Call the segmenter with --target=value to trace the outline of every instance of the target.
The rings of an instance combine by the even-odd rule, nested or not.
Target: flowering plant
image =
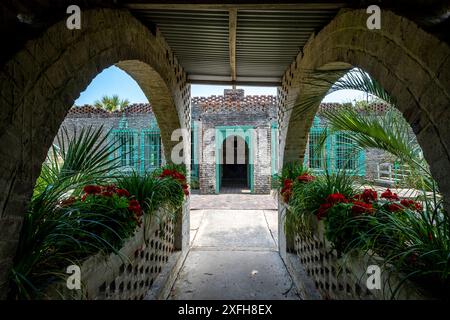
[[[127,189],[119,188],[112,184],[103,186],[97,185],[88,185],[83,188],[84,194],[81,196],[80,201],[85,209],[89,208],[93,210],[102,212],[106,210],[113,216],[121,222],[127,231],[126,233],[130,235],[136,228],[141,226],[142,222],[143,211],[139,202],[135,199],[131,199],[131,196]]]
[[[306,184],[311,182],[315,180],[315,177],[307,173],[304,173],[292,179],[288,178],[284,178],[282,185],[283,185],[280,191],[280,193],[285,203],[288,203],[292,195],[293,191],[294,184]]]
[[[177,181],[181,185],[184,195],[187,196],[189,195],[189,187],[187,183],[185,175],[184,175],[175,169],[163,169],[162,173],[158,176],[161,178],[171,178]]]

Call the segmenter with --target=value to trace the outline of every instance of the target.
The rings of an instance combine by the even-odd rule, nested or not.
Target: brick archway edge
[[[1,68],[0,73],[1,90],[0,95],[0,164],[0,298],[5,296],[7,289],[7,274],[11,267],[21,228],[22,219],[47,152],[67,112],[75,100],[95,76],[105,68],[116,64],[135,79],[151,102],[160,128],[167,159],[175,143],[170,138],[173,131],[178,128],[189,128],[190,114],[190,88],[186,81],[186,75],[159,31],[153,34],[127,11],[106,9],[96,9],[82,12],[82,30],[70,30],[66,28],[66,21],[60,21],[46,30],[41,36],[26,43],[25,47]],[[184,141],[186,154],[190,154],[190,141]]]
[[[301,118],[291,117],[292,107],[304,97],[309,85],[306,80],[309,71],[333,65],[354,66],[363,69],[378,81],[397,101],[397,106],[411,125],[423,150],[425,157],[430,165],[432,173],[446,202],[446,207],[450,208],[450,152],[450,46],[421,29],[414,23],[389,11],[381,11],[381,30],[370,30],[366,27],[367,13],[363,10],[342,10],[337,17],[316,35],[311,38],[303,50],[285,73],[278,95],[280,105],[279,118],[281,131],[280,138],[281,163],[303,160],[309,130],[319,105],[304,113]],[[320,94],[326,95],[326,88]]]

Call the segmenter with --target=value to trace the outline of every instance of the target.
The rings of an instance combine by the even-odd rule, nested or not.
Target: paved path
[[[273,210],[231,210],[210,209],[206,210],[191,210],[191,249],[174,285],[170,299],[198,299],[202,300],[229,299],[233,300],[242,299],[298,299],[294,285],[277,251],[277,212]]]
[[[272,195],[239,194],[229,194],[207,195],[192,194],[190,200],[191,210],[212,209],[230,209],[251,210],[258,209],[277,210],[277,204],[274,196]]]

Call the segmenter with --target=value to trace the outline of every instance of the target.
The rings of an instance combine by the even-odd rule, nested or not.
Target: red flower
[[[128,198],[130,195],[130,193],[125,189],[117,189],[116,192],[119,197],[124,197]]]
[[[137,200],[133,199],[129,201],[129,207],[135,207],[140,206],[139,202]]]
[[[184,194],[187,196],[189,195],[189,190],[187,189],[183,189]]]
[[[183,183],[182,186],[183,189],[185,190],[189,188],[187,184],[185,183]]]
[[[303,174],[297,177],[297,180],[301,182],[305,182],[305,183],[313,181],[315,178],[315,177],[306,173]]]
[[[114,185],[107,185],[109,186],[105,186],[104,189],[105,190],[107,191],[105,192],[114,193],[117,191],[117,187]]]
[[[162,178],[169,176],[172,176],[174,171],[168,169],[164,169],[162,173],[160,175],[161,179]]]
[[[402,199],[400,202],[400,204],[406,208],[413,210],[415,210],[420,211],[424,209],[420,203],[410,199]]]
[[[330,203],[323,203],[325,204],[321,204],[317,212],[317,219],[320,220],[326,217],[328,210],[329,209],[334,205]]]
[[[364,190],[361,195],[361,199],[365,202],[368,203],[372,203],[372,202],[377,200],[377,193],[375,190],[371,189],[364,189]]]
[[[392,193],[390,189],[388,188],[386,191],[381,194],[381,198],[384,198],[390,200],[397,200],[398,202],[399,198],[398,195],[396,193]]]
[[[96,185],[88,185],[84,187],[83,190],[86,194],[99,194],[101,191],[101,187]]]
[[[187,180],[186,179],[184,175],[178,172],[174,172],[173,177],[175,179],[182,182],[183,181]]]
[[[372,214],[374,211],[372,204],[364,202],[356,201],[355,201],[351,209],[352,213],[354,216],[358,216],[364,214]]]
[[[283,183],[284,183],[284,187],[287,188],[291,187],[293,183],[294,182],[290,179],[285,179]]]
[[[390,212],[399,212],[404,210],[404,207],[401,205],[397,203],[392,203],[388,205],[387,208]]]
[[[343,195],[339,193],[333,193],[335,194],[331,194],[326,198],[326,202],[331,204],[332,205],[339,203],[346,203],[348,202],[347,198]]]
[[[102,196],[107,197],[112,197],[113,195],[113,193],[109,191],[105,191],[101,193]]]
[[[129,201],[128,210],[129,210],[134,213],[135,213],[136,216],[141,216],[142,214],[142,209],[138,201],[134,199]]]

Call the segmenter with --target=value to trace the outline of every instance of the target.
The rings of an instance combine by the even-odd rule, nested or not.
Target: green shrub
[[[145,214],[152,215],[159,209],[165,212],[169,215],[173,217],[174,213],[180,208],[184,200],[184,196],[182,186],[177,180],[170,178],[162,178],[159,176],[161,173],[156,174],[154,173],[139,174],[133,171],[131,174],[122,176],[117,179],[117,185],[121,188],[128,190],[133,197],[141,204]]]

